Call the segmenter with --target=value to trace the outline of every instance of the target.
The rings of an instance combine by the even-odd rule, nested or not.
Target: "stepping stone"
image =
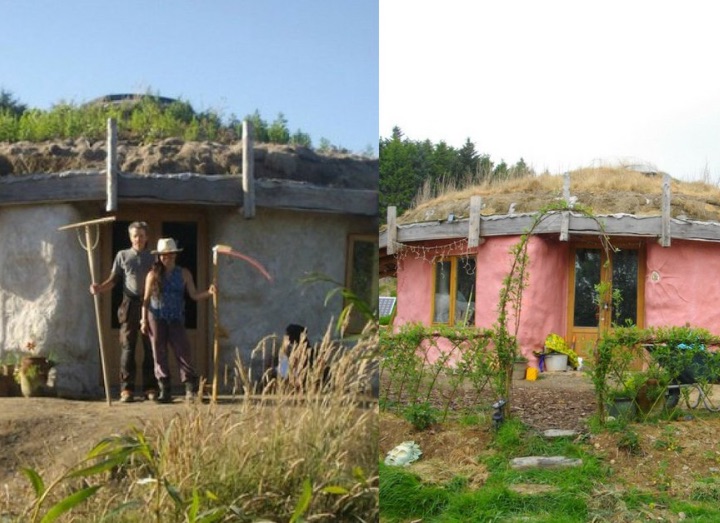
[[[517,470],[523,470],[535,468],[564,468],[577,467],[582,465],[582,459],[573,459],[562,456],[528,456],[528,457],[513,458],[510,463],[511,468]]]
[[[579,435],[579,432],[575,430],[561,429],[549,429],[543,432],[543,437],[550,439],[556,438],[571,437],[575,437]]]

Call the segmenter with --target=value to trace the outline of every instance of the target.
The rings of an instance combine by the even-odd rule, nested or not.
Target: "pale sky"
[[[409,140],[443,141],[458,148],[469,138],[480,153],[489,154],[493,161],[513,164],[522,158],[538,172],[560,173],[580,167],[618,162],[649,164],[680,179],[720,182],[720,4],[710,1],[640,1],[634,0],[594,2],[538,0],[380,0],[380,32],[379,111],[380,137],[390,137],[393,126],[399,126]]]

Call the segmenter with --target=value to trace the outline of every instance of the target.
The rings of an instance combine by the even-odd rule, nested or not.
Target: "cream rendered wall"
[[[97,394],[99,390],[99,348],[93,301],[89,292],[90,278],[86,253],[78,243],[75,231],[57,231],[58,227],[86,219],[71,205],[0,207],[0,229],[2,236],[0,251],[0,357],[25,346],[29,339],[35,339],[40,354],[49,356],[58,361],[56,387],[61,394]]]
[[[211,215],[209,226],[209,245],[226,244],[259,260],[273,277],[273,282],[268,282],[250,265],[238,259],[223,256],[219,258],[220,323],[229,332],[229,338],[221,343],[222,365],[233,366],[236,350],[241,354],[244,365],[253,365],[253,378],[258,378],[264,367],[258,354],[251,359],[251,354],[261,340],[266,339],[268,348],[275,342],[279,347],[286,326],[292,322],[307,326],[311,342],[320,341],[328,328],[332,328],[331,336],[338,337],[333,325],[342,309],[342,300],[337,293],[325,304],[328,293],[336,287],[327,283],[305,283],[301,281],[314,273],[322,274],[345,286],[348,237],[351,233],[376,235],[377,226],[376,219],[320,213],[259,209],[254,219],[246,220],[235,210],[218,212]],[[208,321],[212,332],[212,317]]]

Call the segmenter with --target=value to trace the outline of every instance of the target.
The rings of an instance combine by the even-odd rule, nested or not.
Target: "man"
[[[116,255],[109,277],[101,283],[90,285],[90,293],[95,294],[110,291],[118,281],[122,280],[123,288],[123,298],[118,311],[118,318],[120,325],[120,334],[121,358],[120,362],[121,402],[134,402],[134,396],[136,368],[135,351],[138,335],[140,335],[143,347],[142,382],[145,399],[155,400],[158,386],[154,373],[154,361],[149,337],[140,332],[141,308],[144,295],[144,283],[154,261],[154,257],[146,248],[148,239],[147,232],[147,223],[135,221],[128,226],[131,248],[119,251]]]

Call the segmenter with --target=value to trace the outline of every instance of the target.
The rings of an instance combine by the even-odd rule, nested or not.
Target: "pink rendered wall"
[[[527,251],[530,259],[528,285],[524,293],[521,315],[521,326],[518,335],[522,353],[534,362],[532,351],[541,349],[544,340],[552,331],[564,336],[566,320],[567,274],[568,244],[551,239],[532,237]],[[497,310],[500,287],[511,266],[510,248],[520,239],[516,237],[490,238],[478,248],[477,258],[476,309],[475,325],[490,329],[497,320]],[[432,287],[432,262],[428,259],[419,259],[413,256],[407,256],[399,261],[397,287],[398,300],[396,316],[394,324],[396,328],[406,323],[418,322],[427,325],[431,325]],[[509,327],[514,331],[514,323]]]
[[[645,300],[645,310],[646,326],[681,326],[686,324],[707,329],[714,334],[720,335],[720,246],[716,243],[673,240],[670,248],[664,248],[653,242],[648,242],[647,249]]]
[[[524,289],[518,336],[521,352],[533,363],[535,359],[531,351],[542,349],[543,343],[548,334],[555,332],[563,336],[565,332],[567,305],[567,270],[568,248],[566,243],[546,239],[539,237],[531,237],[528,249],[529,262],[528,273],[528,286]],[[489,328],[497,321],[497,310],[500,288],[510,269],[512,260],[509,250],[519,241],[517,237],[490,238],[480,248],[478,254],[477,326]],[[512,333],[514,330],[514,321],[511,317],[508,326]]]
[[[427,325],[431,323],[432,264],[427,261],[409,256],[399,260],[397,274],[397,295],[396,314],[393,325],[397,327],[409,323],[421,323]]]

